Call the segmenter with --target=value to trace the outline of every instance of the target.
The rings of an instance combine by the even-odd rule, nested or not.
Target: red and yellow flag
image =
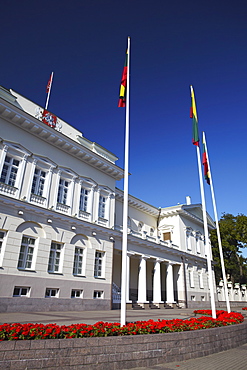
[[[125,107],[126,105],[126,96],[127,82],[128,64],[128,51],[127,49],[126,54],[125,62],[122,74],[120,89],[119,99],[118,106],[119,107]]]
[[[191,88],[191,101],[190,118],[194,119],[193,120],[192,133],[193,134],[192,139],[192,143],[197,146],[199,146],[199,140],[198,123],[197,112],[196,107],[194,91],[192,86],[190,86]]]

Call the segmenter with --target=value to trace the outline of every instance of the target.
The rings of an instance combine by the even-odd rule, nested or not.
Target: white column
[[[147,299],[146,280],[146,258],[145,256],[141,256],[139,267],[139,271],[138,288],[138,303],[147,303]]]
[[[175,303],[174,298],[174,294],[173,277],[173,265],[170,263],[168,263],[167,266],[166,287],[166,303]]]
[[[160,266],[161,262],[162,261],[157,259],[154,264],[154,268],[153,283],[153,303],[161,303],[161,265]]]

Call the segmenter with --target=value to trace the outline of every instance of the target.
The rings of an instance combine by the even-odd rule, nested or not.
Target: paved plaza
[[[59,325],[68,325],[74,323],[80,323],[93,324],[98,321],[113,322],[120,322],[120,310],[113,310],[111,311],[93,311],[61,312],[44,312],[22,313],[0,313],[0,324],[13,322],[26,323],[41,323],[45,324],[50,323],[56,323]],[[177,369],[186,370],[247,370],[247,344],[242,345],[242,346],[226,351],[195,359],[192,359],[184,361],[161,364],[146,368],[142,367],[135,368],[134,370],[142,370],[147,369],[160,370],[158,369],[167,370]],[[126,315],[126,321],[131,322],[139,320],[145,320],[152,319],[156,320],[161,319],[167,319],[167,320],[176,318],[185,319],[196,316],[193,314],[194,309],[157,309],[155,310],[127,310]],[[232,310],[235,311],[240,312],[245,315],[245,312],[241,310],[241,307],[236,307]]]

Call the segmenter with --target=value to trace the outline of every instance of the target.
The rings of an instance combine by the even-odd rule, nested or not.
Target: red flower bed
[[[45,325],[41,324],[21,324],[17,323],[0,325],[0,340],[17,340],[40,339],[76,338],[91,337],[114,336],[133,335],[178,332],[192,330],[198,330],[208,328],[237,324],[243,322],[244,318],[241,314],[232,312],[228,314],[226,311],[217,311],[217,317],[216,319],[206,316],[184,320],[180,319],[168,320],[160,320],[156,321],[152,320],[144,321],[139,321],[132,323],[128,323],[121,328],[119,323],[98,322],[93,325],[81,324],[75,324],[67,326],[60,326],[56,324],[49,324]],[[211,315],[211,310],[198,310],[193,312],[207,315]]]
[[[247,310],[247,307],[243,307],[242,310]]]

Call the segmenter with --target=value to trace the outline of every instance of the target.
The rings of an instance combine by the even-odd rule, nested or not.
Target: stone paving
[[[187,370],[247,370],[247,344],[241,346],[227,351],[221,352],[196,359],[192,359],[180,362],[176,362],[161,364],[146,368],[144,367],[133,368],[132,370],[142,370],[146,369],[159,370],[172,370],[176,369]]]

